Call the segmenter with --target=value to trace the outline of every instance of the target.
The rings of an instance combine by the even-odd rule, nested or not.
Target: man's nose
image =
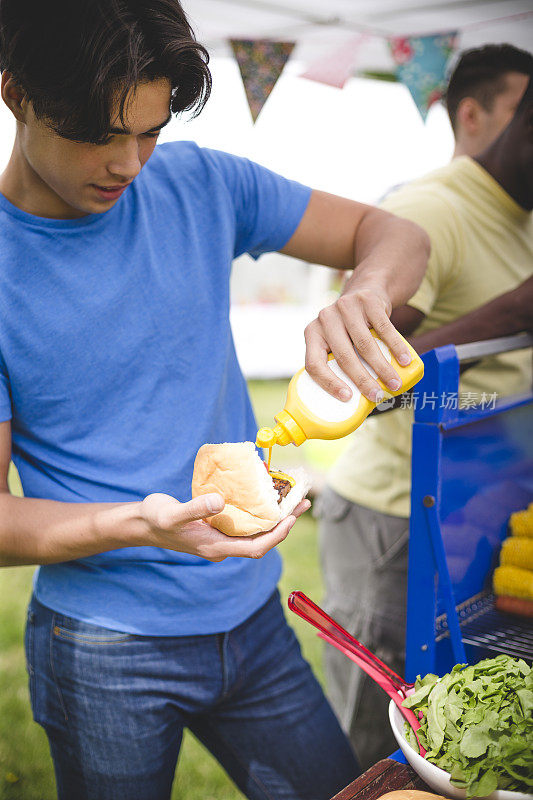
[[[107,169],[114,177],[118,178],[122,181],[131,181],[137,176],[141,169],[142,165],[140,159],[138,143],[134,137],[129,141],[122,141],[113,152],[107,164]]]

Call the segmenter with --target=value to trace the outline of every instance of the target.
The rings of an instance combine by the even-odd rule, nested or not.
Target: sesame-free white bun
[[[276,524],[289,515],[308,492],[310,484],[304,471],[300,467],[291,471],[291,476],[297,482],[284,499],[278,505],[278,493],[274,487],[273,482],[252,442],[238,443],[205,444],[199,450],[195,460],[192,484],[192,497],[213,492],[221,493],[226,501],[223,511],[205,519],[208,523],[228,536],[248,536],[271,530]]]

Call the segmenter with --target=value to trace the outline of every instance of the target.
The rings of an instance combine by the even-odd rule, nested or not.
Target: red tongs
[[[317,628],[319,632],[319,636],[342,652],[368,674],[391,698],[414,731],[418,743],[420,755],[425,758],[426,753],[415,733],[420,728],[420,723],[414,712],[402,706],[402,702],[414,687],[413,683],[408,683],[385,664],[313,602],[302,591],[293,591],[290,595],[288,601],[289,609]]]

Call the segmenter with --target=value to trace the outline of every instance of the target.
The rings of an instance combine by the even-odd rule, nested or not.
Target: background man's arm
[[[151,494],[142,501],[123,503],[68,503],[42,499],[13,497],[8,490],[7,477],[11,454],[11,422],[1,422],[0,427],[0,566],[13,566],[27,564],[50,564],[76,559],[119,548],[135,546],[155,546],[197,555],[211,561],[220,561],[229,556],[259,558],[284,539],[299,515],[309,508],[309,501],[303,501],[294,512],[271,531],[251,538],[234,538],[226,536],[202,521],[203,517],[222,510],[225,500],[218,494],[204,495],[184,504],[166,494]]]
[[[431,349],[448,344],[461,344],[506,336],[526,331],[533,332],[533,275],[513,290],[503,294],[452,322],[428,332],[417,335],[416,330],[424,318],[423,312],[407,305],[394,310],[391,316],[391,320],[403,335],[409,337],[412,345],[421,354]]]
[[[391,318],[399,331],[408,338],[415,350],[420,354],[427,352],[432,349],[449,344],[463,344],[517,334],[523,332],[533,333],[533,276],[513,290],[503,294],[488,303],[445,325],[417,336],[416,330],[426,316],[422,312],[408,305],[403,306],[393,311]],[[387,403],[387,408],[379,413],[385,413],[403,405],[400,396]],[[476,362],[463,365],[465,370],[474,366]]]
[[[391,315],[391,321],[402,335],[407,338],[411,336],[421,324],[425,318],[425,314],[420,310],[408,305],[404,305],[394,309]]]
[[[351,396],[350,390],[327,366],[327,354],[332,351],[341,367],[369,399],[375,399],[381,389],[364,368],[354,352],[354,346],[374,369],[380,378],[393,389],[400,388],[396,371],[387,363],[369,332],[370,327],[374,328],[382,340],[387,343],[400,363],[409,364],[410,356],[389,317],[393,307],[403,304],[414,294],[424,275],[430,250],[429,239],[426,233],[415,223],[394,216],[382,210],[323,192],[314,191],[303,219],[282,252],[302,260],[343,269],[355,269],[338,301],[322,310],[317,318],[306,329],[306,368],[316,381],[333,395],[345,400]]]

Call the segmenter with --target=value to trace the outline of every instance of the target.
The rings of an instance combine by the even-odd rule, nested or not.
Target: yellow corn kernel
[[[500,564],[514,566],[529,570],[533,570],[533,538],[520,537],[516,536],[511,536],[503,542],[500,557]]]
[[[509,524],[511,534],[514,536],[533,538],[533,504],[529,505],[528,509],[511,514]]]
[[[513,566],[499,566],[494,570],[493,585],[495,594],[500,595],[508,595],[533,600],[533,570],[528,570]]]

